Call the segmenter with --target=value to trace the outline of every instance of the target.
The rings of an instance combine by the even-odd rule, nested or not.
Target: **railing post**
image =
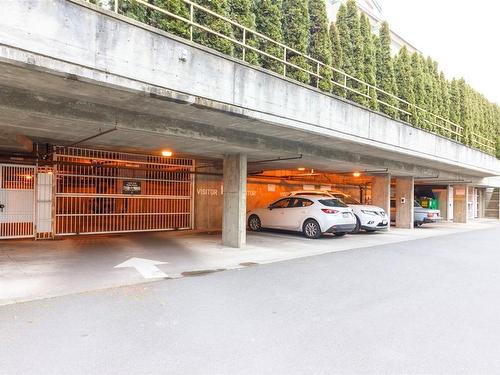
[[[245,56],[246,58],[246,28],[243,28],[243,54],[242,52],[243,61],[246,61]]]
[[[190,3],[190,40],[192,43],[193,39],[193,24],[192,26],[194,15],[194,8],[192,3]]]
[[[319,84],[320,80],[319,75],[320,77],[320,65],[318,61],[317,65],[316,74],[317,74],[316,81],[316,87],[319,88]]]
[[[118,5],[118,1],[120,0],[114,0],[114,12],[117,13],[118,13],[118,9],[119,9]]]
[[[287,59],[287,49],[288,48],[284,47],[284,54],[283,58],[284,62],[284,71],[283,75],[286,76],[287,68],[287,63],[286,65]]]

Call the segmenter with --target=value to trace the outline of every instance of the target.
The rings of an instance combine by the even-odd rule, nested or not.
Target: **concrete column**
[[[467,208],[468,202],[468,185],[455,185],[453,190],[454,190],[453,204],[454,208],[453,213],[453,221],[457,223],[467,223],[468,219],[468,212]]]
[[[247,158],[246,154],[233,154],[229,155],[225,155],[223,163],[223,211],[222,234],[222,245],[238,248],[244,247],[246,242],[246,195],[247,173]]]
[[[390,210],[391,178],[389,174],[385,175],[372,177],[372,182],[371,190],[372,204],[374,205],[383,208],[387,215],[388,222],[390,223]],[[388,228],[389,230],[390,224]]]
[[[447,191],[447,203],[446,220],[450,221],[453,220],[454,214],[454,190],[453,186],[449,185],[448,184]]]
[[[478,218],[484,218],[485,216],[485,189],[483,188],[477,188],[478,194],[478,198],[477,196],[478,202]]]
[[[396,228],[405,228],[412,229],[414,226],[414,177],[397,177],[396,180],[395,196],[396,202]]]

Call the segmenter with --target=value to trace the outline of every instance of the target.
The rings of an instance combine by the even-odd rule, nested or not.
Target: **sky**
[[[474,88],[483,94],[491,101],[500,104],[500,0],[475,0],[471,1],[457,0],[378,0],[384,15],[393,30],[426,55],[430,55],[439,65],[449,79],[453,77],[462,77]]]

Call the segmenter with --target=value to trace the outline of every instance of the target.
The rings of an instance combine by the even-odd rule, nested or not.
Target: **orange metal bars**
[[[57,162],[55,189],[56,205],[56,222],[55,229],[56,235],[87,234],[192,229],[193,203],[193,177],[189,172],[194,171],[194,161],[189,159],[144,155],[69,147],[56,147],[54,157]]]

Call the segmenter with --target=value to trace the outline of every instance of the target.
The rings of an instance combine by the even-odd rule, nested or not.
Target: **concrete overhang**
[[[155,151],[168,144],[183,153],[202,157],[219,158],[225,153],[246,152],[252,160],[304,154],[303,161],[280,163],[277,167],[289,168],[302,164],[327,170],[386,169],[396,175],[435,176],[450,179],[477,179],[500,174],[500,161],[486,154],[371,111],[354,104],[257,68],[80,1],[58,0],[47,2],[21,0],[4,9],[5,13],[0,22],[0,112],[0,134],[5,138],[13,138],[21,134],[37,141],[67,144],[115,127],[119,129],[84,145],[142,151]]]

